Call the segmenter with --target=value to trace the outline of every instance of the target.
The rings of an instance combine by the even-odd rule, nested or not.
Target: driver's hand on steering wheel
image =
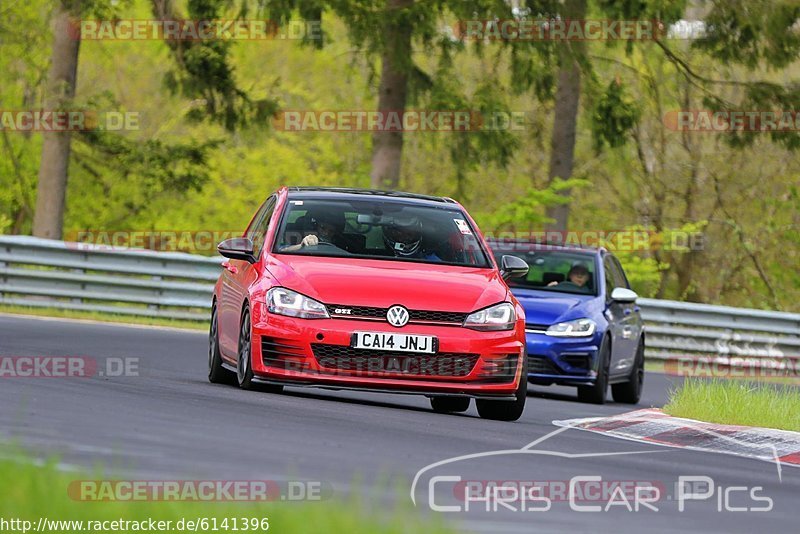
[[[301,242],[302,247],[316,246],[320,243],[318,236],[314,235],[315,234],[311,234],[306,236],[305,236]]]

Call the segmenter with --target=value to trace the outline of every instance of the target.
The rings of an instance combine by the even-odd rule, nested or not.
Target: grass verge
[[[715,423],[762,427],[795,431],[800,431],[800,390],[796,387],[730,380],[702,380],[687,378],[681,386],[670,392],[670,401],[663,410],[670,415]]]
[[[39,532],[127,532],[147,530],[148,520],[171,522],[165,532],[181,532],[196,531],[187,521],[197,522],[197,532],[221,532],[232,531],[292,533],[297,532],[395,533],[416,532],[444,533],[449,531],[437,520],[426,521],[412,516],[413,510],[397,508],[390,511],[355,501],[343,501],[334,495],[329,501],[306,502],[229,502],[145,501],[90,501],[75,500],[68,492],[71,482],[86,480],[103,480],[102,476],[88,476],[84,474],[60,471],[54,461],[39,465],[15,458],[0,459],[0,530],[36,530],[41,517],[46,521]],[[101,523],[113,521],[143,522],[144,528],[128,524]],[[14,519],[30,523],[7,524],[3,527],[2,522]]]
[[[169,319],[163,318],[145,317],[88,311],[66,310],[55,308],[43,308],[0,304],[0,313],[41,316],[47,317],[77,319],[116,323],[159,326],[197,330],[208,330],[208,322]]]

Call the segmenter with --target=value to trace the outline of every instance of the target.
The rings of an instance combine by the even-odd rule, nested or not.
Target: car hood
[[[521,290],[514,289],[513,292],[524,309],[526,316],[526,324],[541,325],[550,325],[564,321],[591,316],[597,297],[590,295],[575,295],[563,293],[556,293],[547,291]]]
[[[507,287],[496,270],[385,260],[280,255],[272,257],[266,266],[282,286],[299,292],[327,304],[384,307],[399,304],[411,309],[462,312],[467,313],[506,300],[508,295]]]

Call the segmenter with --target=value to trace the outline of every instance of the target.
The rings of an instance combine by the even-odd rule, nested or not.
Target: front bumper
[[[528,358],[528,376],[529,382],[541,385],[557,384],[562,385],[592,385],[597,377],[596,364],[600,336],[596,334],[590,337],[582,338],[563,338],[548,336],[542,333],[536,333],[526,332],[526,339]]]
[[[398,329],[385,322],[339,318],[310,320],[287,317],[268,313],[264,304],[255,304],[253,308],[252,365],[255,378],[263,382],[291,385],[431,395],[461,395],[479,398],[512,399],[521,378],[521,358],[524,353],[523,335],[515,330],[499,332],[481,332],[453,326],[410,324]],[[356,331],[386,332],[437,336],[438,344],[437,354],[424,354],[366,350],[350,348],[351,335]]]

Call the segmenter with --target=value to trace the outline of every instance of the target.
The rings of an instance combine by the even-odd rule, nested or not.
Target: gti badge
[[[410,317],[408,311],[404,306],[396,305],[389,308],[387,312],[387,319],[389,323],[393,326],[397,327],[401,327],[408,323]]]

